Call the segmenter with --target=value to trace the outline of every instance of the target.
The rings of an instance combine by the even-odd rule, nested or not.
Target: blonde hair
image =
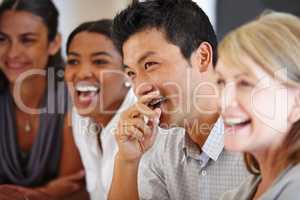
[[[253,61],[265,71],[269,74],[285,84],[291,85],[299,87],[300,83],[300,19],[297,17],[290,14],[275,12],[270,12],[272,13],[265,14],[233,31],[228,34],[223,40],[218,47],[219,57],[227,66],[238,67],[242,69],[242,70],[251,71],[251,66],[247,66],[245,58],[250,59]],[[280,156],[280,163],[284,165],[293,164],[300,162],[300,120],[294,124],[286,137],[283,143],[284,148],[280,148],[280,153],[284,156]],[[246,153],[245,158],[246,165],[249,171],[254,174],[260,174],[259,164],[251,154]]]

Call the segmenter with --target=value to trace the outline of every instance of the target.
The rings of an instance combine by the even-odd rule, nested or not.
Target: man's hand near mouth
[[[144,153],[151,148],[154,143],[161,113],[161,109],[157,107],[152,109],[148,106],[155,99],[160,99],[161,97],[158,91],[147,94],[141,97],[137,103],[122,114],[116,133],[116,138],[119,149],[118,153],[116,157],[114,175],[110,192],[109,199],[129,199],[133,200],[138,199],[138,189],[137,178],[139,161]],[[119,198],[118,194],[122,194],[123,196]],[[157,105],[160,102],[155,100]],[[132,187],[125,187],[129,185]]]

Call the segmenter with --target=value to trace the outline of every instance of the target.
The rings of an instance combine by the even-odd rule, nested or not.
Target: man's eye
[[[145,69],[146,70],[154,65],[159,64],[156,62],[149,62],[145,63],[144,67]]]
[[[221,79],[218,79],[217,81],[217,85],[221,87],[225,86],[226,82],[225,84],[225,80]]]
[[[125,73],[128,77],[130,80],[134,80],[135,76],[136,76],[135,72],[130,70],[126,70]]]
[[[67,59],[67,64],[70,65],[77,65],[79,62],[75,59],[69,59],[68,61]]]
[[[35,42],[37,40],[30,38],[22,38],[21,41],[23,44],[31,44]]]
[[[126,73],[128,77],[132,77],[136,74],[132,71],[127,71]]]

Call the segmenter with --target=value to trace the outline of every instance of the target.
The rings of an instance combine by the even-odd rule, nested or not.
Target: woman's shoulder
[[[277,179],[273,185],[265,194],[262,199],[267,199],[286,200],[286,199],[293,200],[299,200],[300,196],[300,164],[297,164],[297,165],[287,168]]]
[[[259,176],[249,175],[241,184],[240,186],[235,189],[225,192],[220,199],[221,200],[239,200],[241,199],[246,200],[251,199],[253,195],[256,190],[257,186],[260,181],[261,177]]]

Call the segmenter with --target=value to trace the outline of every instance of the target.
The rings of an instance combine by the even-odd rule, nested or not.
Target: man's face
[[[184,120],[190,118],[196,111],[194,103],[197,104],[193,99],[195,95],[195,89],[201,81],[201,76],[198,68],[194,66],[195,63],[189,64],[189,61],[184,58],[179,47],[167,41],[164,32],[154,28],[152,28],[137,33],[132,36],[124,43],[123,48],[125,71],[126,73],[132,81],[133,87],[136,95],[139,97],[154,91],[159,91],[161,97],[155,107],[160,107],[162,111],[160,126],[164,128],[170,128],[170,126],[183,126]]]

